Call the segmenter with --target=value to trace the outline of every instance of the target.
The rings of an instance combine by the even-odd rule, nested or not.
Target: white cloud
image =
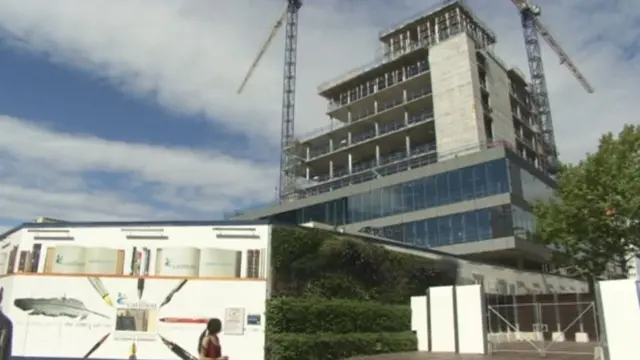
[[[0,0],[0,34],[20,48],[47,55],[56,62],[83,69],[87,74],[107,80],[127,93],[157,103],[170,110],[186,114],[204,114],[214,125],[247,135],[250,141],[272,148],[279,141],[282,67],[282,33],[266,56],[243,96],[236,96],[235,91],[262,41],[282,8],[284,1],[132,0]],[[55,133],[6,116],[0,120],[0,134],[8,130],[21,136],[0,137],[0,147],[15,158],[13,163],[43,164],[67,184],[56,183],[80,202],[115,197],[114,203],[124,204],[118,216],[127,217],[153,210],[153,204],[181,205],[192,211],[212,211],[214,207],[228,208],[237,198],[266,199],[272,197],[276,174],[274,169],[243,159],[186,149],[172,149],[136,144],[115,143],[100,139]],[[545,22],[596,88],[596,94],[587,95],[545,45],[543,49],[558,142],[563,159],[573,161],[594,148],[599,135],[606,131],[618,131],[625,122],[637,122],[635,103],[640,86],[633,75],[640,73],[639,36],[640,3],[628,1],[562,1],[541,0]],[[371,61],[379,46],[376,36],[383,25],[397,22],[437,1],[400,0],[391,2],[345,2],[333,1],[306,2],[300,14],[297,120],[296,134],[327,125],[326,102],[316,94],[317,84]],[[510,1],[470,0],[470,4],[499,36],[497,51],[506,61],[526,71],[527,67],[518,14]],[[114,172],[132,177],[127,192],[93,194],[85,174],[96,171]],[[138,198],[127,205],[128,194],[145,185],[156,189],[143,209]],[[80,205],[67,211],[72,215],[87,209]],[[60,209],[69,209],[65,204],[57,203]],[[27,166],[22,164],[20,173],[26,172]],[[37,183],[30,190],[42,188]]]
[[[93,137],[58,133],[22,120],[0,115],[0,133],[12,135],[0,137],[0,155],[4,155],[0,175],[4,179],[0,191],[0,208],[5,218],[20,219],[44,216],[78,219],[123,219],[164,218],[181,216],[177,209],[219,216],[221,212],[230,210],[234,203],[246,203],[250,200],[265,201],[273,199],[272,182],[258,181],[253,179],[275,179],[277,172],[273,167],[230,157],[220,153],[103,140]]]

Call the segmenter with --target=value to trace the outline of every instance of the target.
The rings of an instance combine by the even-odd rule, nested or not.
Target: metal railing
[[[385,90],[391,87],[408,81],[415,77],[427,72],[430,70],[428,62],[424,60],[406,67],[407,71],[405,77],[401,80],[385,78],[385,82],[381,84],[376,84],[375,90],[354,99],[349,98],[344,101],[329,101],[327,107],[327,111],[330,112],[338,109]]]
[[[323,92],[337,85],[389,62],[408,54],[420,48],[428,47],[430,45],[426,38],[422,40],[411,42],[408,46],[401,50],[391,53],[376,56],[375,60],[367,64],[363,65],[351,70],[346,73],[336,77],[323,83],[318,86],[318,92]]]
[[[495,148],[505,148],[515,152],[514,144],[501,140],[494,141],[473,145],[464,146],[448,152],[442,152],[438,153],[434,143],[422,144],[411,149],[409,156],[394,162],[375,167],[361,167],[357,168],[358,171],[338,179],[334,175],[334,178],[323,177],[324,182],[314,181],[311,186],[307,186],[300,190],[300,198],[305,198],[336,190],[351,185],[373,180],[379,176],[387,176],[404,171],[426,166],[437,162],[441,158],[451,158],[457,155],[465,155],[474,152]],[[241,210],[224,214],[224,218],[228,219],[239,216],[251,211],[277,205],[278,201],[272,201]]]
[[[508,142],[499,140],[475,145],[470,145],[462,147],[446,152],[438,152],[434,143],[422,144],[411,149],[408,157],[405,152],[397,152],[380,158],[378,166],[367,167],[358,167],[356,173],[352,165],[352,174],[344,174],[344,178],[333,177],[319,176],[313,185],[305,188],[301,197],[308,197],[335,190],[354,184],[353,182],[349,181],[349,177],[365,172],[371,172],[373,168],[379,176],[386,176],[435,163],[440,159],[447,159],[461,155],[493,148],[508,148],[514,151],[513,145]],[[411,163],[408,161],[415,158],[420,158],[418,162]],[[432,155],[422,159],[424,154]],[[395,168],[386,168],[391,165],[395,165]]]
[[[308,159],[305,161],[310,161],[330,153],[339,151],[344,149],[367,141],[385,136],[391,133],[404,128],[413,126],[417,124],[429,121],[434,119],[433,113],[429,112],[422,113],[410,116],[406,124],[404,118],[388,123],[381,125],[378,130],[378,134],[376,134],[374,130],[370,130],[358,133],[353,133],[350,142],[345,141],[334,145],[333,150],[329,144],[323,146],[310,149]]]
[[[415,21],[426,16],[431,13],[434,13],[451,5],[457,3],[468,13],[477,24],[480,27],[485,31],[494,39],[496,38],[496,34],[490,29],[486,23],[475,16],[474,12],[464,0],[443,0],[409,17],[394,23],[379,31],[379,37],[382,38]]]

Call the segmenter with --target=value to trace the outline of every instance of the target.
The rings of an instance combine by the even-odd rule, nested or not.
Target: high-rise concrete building
[[[298,138],[296,145],[290,149],[301,162],[294,171],[305,181],[296,200],[259,210],[236,215],[237,219],[269,218],[292,223],[320,222],[332,225],[346,232],[367,232],[397,240],[490,262],[540,270],[550,254],[546,247],[535,242],[532,235],[535,221],[531,211],[531,202],[534,198],[551,196],[554,182],[547,174],[544,149],[526,80],[519,70],[506,67],[492,49],[497,36],[460,1],[450,1],[379,34],[383,55],[373,63],[321,85],[318,93],[329,101],[327,115],[340,125]]]

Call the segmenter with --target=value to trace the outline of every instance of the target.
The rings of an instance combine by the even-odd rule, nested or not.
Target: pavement
[[[348,360],[472,360],[491,359],[514,360],[593,360],[595,343],[579,343],[568,342],[564,343],[559,343],[547,344],[548,348],[544,357],[530,344],[524,343],[498,344],[501,346],[495,349],[492,354],[484,355],[465,355],[446,353],[413,352],[385,354],[352,358]]]

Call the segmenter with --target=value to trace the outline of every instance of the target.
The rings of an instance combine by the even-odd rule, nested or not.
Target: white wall
[[[607,350],[609,354],[608,360],[624,360],[637,358],[638,348],[640,341],[640,333],[637,329],[637,325],[640,324],[640,282],[632,279],[602,281],[598,283],[598,291],[602,305],[600,310],[604,321],[604,329],[605,333]]]
[[[487,354],[487,349],[485,321],[486,317],[486,308],[483,301],[484,295],[480,285],[468,285],[464,286],[445,286],[428,288],[428,296],[417,296],[411,298],[412,319],[412,330],[416,332],[419,351],[430,352],[467,354]]]

